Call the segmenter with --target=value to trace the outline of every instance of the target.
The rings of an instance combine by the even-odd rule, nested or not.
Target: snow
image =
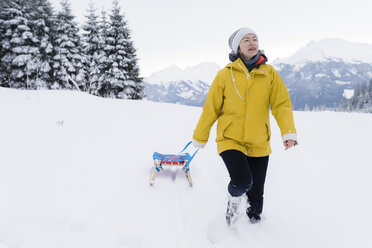
[[[194,66],[186,67],[185,69],[181,69],[181,68],[175,65],[166,68],[160,71],[154,73],[143,80],[151,84],[158,84],[166,86],[171,82],[182,81],[201,81],[210,85],[213,81],[213,80],[217,73],[221,68],[217,64],[210,62],[204,62]]]
[[[22,24],[20,26],[19,24],[17,28],[21,31],[28,31],[31,29],[27,26]]]
[[[186,98],[190,98],[192,97],[194,92],[191,90],[182,89],[182,90],[178,95],[181,97]]]
[[[11,43],[16,44],[22,44],[22,39],[21,39],[18,37],[14,37],[11,39]]]
[[[323,73],[319,73],[315,75],[315,78],[318,78],[327,77],[327,74]]]
[[[338,69],[332,69],[332,72],[335,77],[341,77],[341,75]]]
[[[343,96],[344,97],[348,99],[351,99],[352,98],[354,94],[354,90],[352,89],[353,90],[349,89],[344,89]]]
[[[29,54],[21,54],[17,56],[13,59],[12,63],[15,65],[20,66],[21,66],[25,65],[27,62],[31,60],[31,55]]]
[[[142,248],[153,247],[218,247],[303,248],[354,247],[363,248],[372,247],[372,211],[371,187],[372,159],[369,155],[372,137],[372,115],[355,113],[315,112],[294,112],[300,145],[287,151],[283,150],[279,129],[272,118],[272,149],[267,178],[263,221],[259,224],[249,224],[243,212],[235,228],[227,228],[224,221],[228,175],[223,163],[216,152],[216,131],[214,126],[206,148],[198,152],[190,166],[194,186],[190,188],[183,172],[178,168],[167,168],[159,174],[153,187],[149,186],[153,152],[176,153],[189,141],[201,112],[201,108],[161,103],[100,98],[78,92],[60,91],[22,91],[0,88],[0,222],[0,248],[23,247],[49,248],[54,247],[118,247]]]
[[[33,37],[33,33],[29,32],[30,31],[26,31],[22,33],[22,38],[23,40],[32,39]]]
[[[356,68],[352,68],[349,70],[353,75],[357,75],[358,72]]]
[[[347,81],[335,80],[335,83],[341,85],[349,85],[352,83],[349,81]]]
[[[310,41],[308,44],[301,48],[295,53],[292,56],[275,60],[273,64],[276,65],[281,63],[286,64],[294,65],[298,68],[300,68],[305,64],[309,62],[325,62],[331,60],[338,61],[342,61],[352,63],[372,63],[372,44],[353,42],[348,41],[338,38],[329,38],[325,39],[322,39],[318,41]]]
[[[18,47],[14,47],[12,50],[15,54],[28,53],[30,49],[30,46],[16,46]]]

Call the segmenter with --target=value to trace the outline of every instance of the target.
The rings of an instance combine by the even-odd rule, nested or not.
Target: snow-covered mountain
[[[221,68],[217,64],[210,62],[204,62],[194,66],[186,67],[185,69],[181,69],[181,68],[175,65],[166,68],[160,71],[154,73],[144,79],[144,81],[153,84],[163,84],[167,85],[169,82],[184,81],[201,81],[210,85],[212,82],[217,72]]]
[[[276,59],[273,64],[284,64],[293,65],[297,67],[300,67],[310,63],[324,62],[335,61],[347,63],[372,63],[372,44],[352,42],[337,38],[328,38],[317,41],[311,41],[305,46],[299,49],[299,50],[289,57],[285,58]]]
[[[145,88],[144,89],[147,100],[158,102],[163,102],[179,104],[187,105],[192,106],[201,106],[204,104],[205,98],[209,89],[210,85],[202,81],[174,81],[166,82],[159,84],[152,84],[145,82],[144,83]]]
[[[152,101],[174,103],[195,106],[200,106],[204,104],[205,97],[216,74],[220,68],[217,64],[209,62],[205,62],[195,66],[187,67],[184,69],[174,65],[152,74],[144,79],[145,90],[146,98]]]
[[[311,108],[323,105],[327,107],[336,107],[341,101],[343,96],[349,92],[359,83],[366,82],[372,79],[372,44],[368,44],[351,42],[335,38],[330,39],[325,39],[318,41],[311,41],[291,56],[287,58],[275,60],[273,64],[285,82],[289,90],[293,104],[295,109],[303,109],[306,105]]]

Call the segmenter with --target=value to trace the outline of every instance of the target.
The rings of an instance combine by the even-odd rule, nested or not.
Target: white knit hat
[[[230,42],[228,42],[231,49],[236,55],[238,50],[238,49],[240,42],[245,35],[249,34],[253,34],[257,36],[256,32],[250,28],[242,28],[237,30],[230,36],[229,41]]]

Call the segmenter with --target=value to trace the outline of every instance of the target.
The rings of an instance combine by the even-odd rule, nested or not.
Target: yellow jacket
[[[292,105],[288,92],[282,80],[277,72],[271,65],[263,64],[249,72],[240,58],[234,62],[227,64],[225,68],[221,69],[217,74],[209,90],[203,107],[203,111],[201,115],[193,135],[193,139],[199,143],[207,143],[209,136],[210,130],[215,121],[218,120],[217,127],[217,148],[219,155],[222,151],[233,149],[238,150],[249,156],[255,157],[266,156],[271,153],[270,140],[271,135],[269,113],[270,107],[273,114],[281,131],[283,141],[291,139],[297,141],[296,132],[293,118]]]

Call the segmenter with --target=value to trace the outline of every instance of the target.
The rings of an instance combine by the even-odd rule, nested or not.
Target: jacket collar
[[[259,56],[257,60],[254,65],[254,68],[252,70],[255,68],[259,68],[262,64],[264,64],[268,61],[267,57],[264,52],[263,50],[259,50],[258,53]],[[246,68],[243,61],[242,60],[239,55],[232,52],[229,54],[229,58],[232,63],[234,63],[238,60],[242,66],[243,64],[245,69]],[[230,63],[225,67],[231,67],[231,63]]]
[[[256,63],[256,67],[249,73],[242,60],[241,59],[241,58],[236,59],[235,61],[230,63],[226,65],[226,68],[231,69],[235,71],[247,74],[266,74],[266,67],[262,66],[261,65],[265,64],[267,60],[266,56],[265,56],[261,54],[260,57]]]

